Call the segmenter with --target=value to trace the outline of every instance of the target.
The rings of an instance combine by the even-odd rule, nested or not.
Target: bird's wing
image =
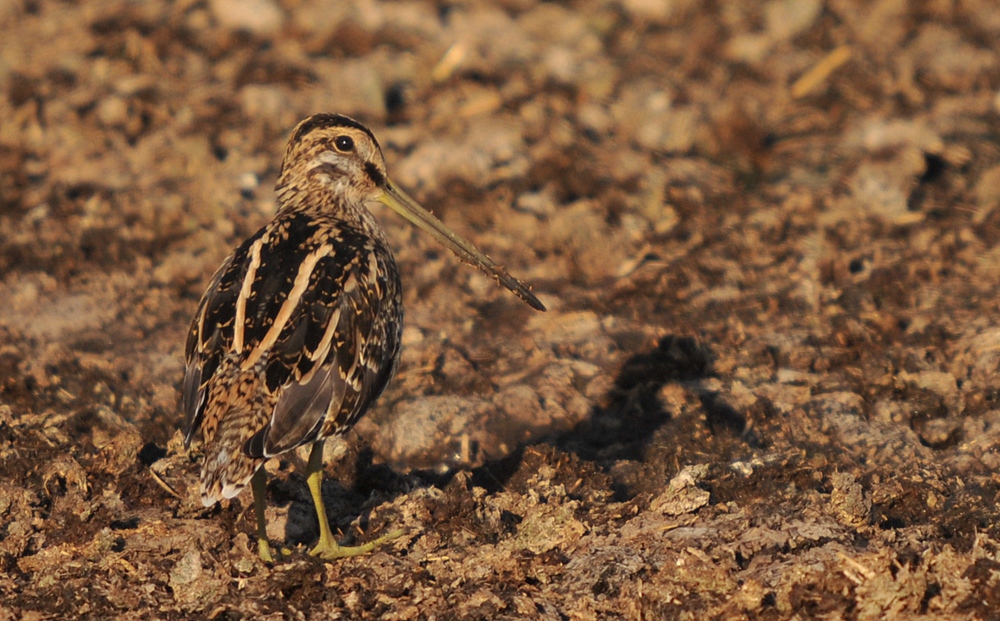
[[[236,303],[250,263],[249,257],[251,249],[264,234],[265,229],[261,229],[257,234],[245,241],[232,255],[227,258],[216,272],[202,298],[188,331],[185,349],[186,367],[182,390],[182,407],[185,416],[184,437],[187,446],[201,424],[205,409],[205,401],[208,385],[218,370],[221,362],[232,346]]]
[[[374,398],[358,399],[356,395],[371,392],[368,378],[358,374],[365,366],[364,356],[385,292],[378,279],[385,277],[374,257],[370,239],[352,227],[322,228],[305,216],[290,215],[278,220],[242,246],[220,271],[206,295],[189,338],[189,360],[185,386],[185,405],[190,426],[185,435],[190,438],[204,410],[205,391],[223,358],[245,370],[260,369],[262,390],[277,397],[270,423],[246,443],[243,450],[253,458],[274,455],[317,438],[328,412],[338,419],[345,406],[363,411]],[[225,307],[226,312],[213,312],[217,307]],[[387,366],[379,356],[376,365]]]
[[[341,314],[334,346],[330,353],[345,384],[344,396],[338,411],[332,411],[321,432],[324,437],[346,431],[364,414],[385,389],[395,371],[399,351],[402,325],[402,308],[398,297],[399,289],[395,266],[390,254],[371,251],[356,266],[356,286],[346,287],[341,298]]]

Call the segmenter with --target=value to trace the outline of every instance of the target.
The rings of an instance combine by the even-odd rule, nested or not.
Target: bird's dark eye
[[[335,138],[335,145],[337,149],[343,152],[353,151],[355,145],[353,140],[350,136],[342,135]]]

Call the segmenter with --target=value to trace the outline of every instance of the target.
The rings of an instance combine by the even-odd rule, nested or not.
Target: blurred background
[[[638,0],[397,2],[313,0],[4,1],[0,3],[0,439],[1,592],[14,614],[107,616],[155,606],[165,615],[309,615],[604,618],[705,614],[726,616],[987,614],[999,607],[1000,283],[1000,10],[983,0],[775,0],[757,2]],[[198,470],[176,436],[184,335],[198,299],[219,262],[275,213],[273,188],[288,135],[298,120],[318,111],[351,115],[374,129],[397,184],[533,287],[550,311],[540,315],[391,214],[378,211],[401,267],[407,320],[400,372],[380,402],[327,460],[343,532],[395,520],[417,531],[397,565],[382,557],[281,573],[249,564],[247,516],[231,509],[206,515],[190,502]],[[292,464],[275,462],[269,514],[280,537],[309,539],[310,525],[295,526],[303,489]]]

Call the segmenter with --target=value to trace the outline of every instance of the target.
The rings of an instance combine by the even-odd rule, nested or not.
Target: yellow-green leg
[[[253,494],[255,518],[256,518],[259,554],[261,560],[270,563],[274,562],[267,536],[266,530],[265,511],[265,493],[267,476],[263,464],[254,474],[251,480],[251,486]]]
[[[400,537],[404,532],[396,531],[372,541],[362,545],[349,547],[341,546],[337,543],[332,534],[322,498],[321,490],[323,475],[323,464],[322,460],[324,442],[321,440],[314,443],[310,455],[307,466],[307,481],[314,503],[319,524],[320,532],[319,542],[316,547],[311,550],[310,554],[328,560],[356,556],[368,553],[384,543]]]

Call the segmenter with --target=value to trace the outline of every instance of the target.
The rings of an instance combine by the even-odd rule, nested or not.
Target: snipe
[[[384,234],[365,205],[377,201],[387,205],[472,264],[491,275],[535,309],[546,310],[528,287],[424,210],[389,179],[381,150],[372,132],[357,121],[341,115],[317,114],[298,123],[288,144],[276,188],[279,210],[274,219],[242,244],[219,267],[201,301],[187,337],[183,401],[186,443],[200,430],[205,453],[201,476],[202,501],[207,506],[239,494],[249,481],[252,487],[261,559],[273,561],[264,522],[265,460],[312,443],[306,475],[320,524],[320,541],[311,553],[329,559],[365,553],[392,535],[357,547],[341,547],[333,538],[321,496],[323,442],[326,438],[346,432],[366,413],[391,380],[399,359],[403,312],[398,271]]]

